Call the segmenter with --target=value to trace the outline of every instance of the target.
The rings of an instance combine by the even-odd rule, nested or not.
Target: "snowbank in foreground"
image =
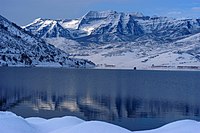
[[[25,119],[10,112],[0,112],[0,127],[1,133],[195,133],[200,132],[200,122],[195,121],[191,120],[186,120],[174,122],[157,129],[146,131],[137,131],[133,132],[115,125],[110,124],[108,123],[97,121],[85,121],[75,117],[68,116],[60,118],[55,118],[47,120],[45,119],[36,117],[30,118]]]

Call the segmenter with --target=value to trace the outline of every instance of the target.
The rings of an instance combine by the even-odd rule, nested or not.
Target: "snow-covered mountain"
[[[68,54],[52,45],[48,44],[44,41],[43,40],[36,37],[15,24],[9,21],[5,18],[1,16],[0,17],[0,66],[4,65],[7,66],[55,66],[76,67],[82,67],[93,66],[95,65],[91,62],[86,60],[76,59],[72,59],[67,56],[69,56]]]
[[[164,17],[155,17],[145,16],[140,13],[119,13],[115,11],[106,11],[100,12],[94,11],[90,11],[81,18],[72,20],[62,20],[40,19],[42,18],[37,19],[32,23],[23,27],[27,30],[30,31],[34,34],[39,37],[47,38],[58,37],[63,37],[68,39],[72,39],[77,41],[86,43],[90,42],[97,43],[119,42],[119,41],[123,42],[127,42],[134,41],[137,39],[151,39],[162,42],[169,42],[177,40],[194,34],[200,32],[200,19],[175,19]]]
[[[151,16],[145,16],[141,13],[127,13],[112,11],[105,11],[101,12],[91,11],[80,18],[71,20],[68,19],[64,20],[37,19],[32,23],[23,27],[25,30],[30,32],[37,36],[42,38],[49,43],[63,50],[73,57],[84,58],[93,61],[100,67],[104,66],[108,67],[127,68],[132,68],[135,66],[141,68],[149,68],[168,67],[172,68],[180,66],[200,66],[200,45],[199,41],[200,35],[200,19],[178,19],[165,17]]]

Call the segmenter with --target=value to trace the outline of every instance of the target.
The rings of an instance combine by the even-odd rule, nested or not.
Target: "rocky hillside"
[[[68,54],[57,48],[52,45],[48,44],[44,41],[43,40],[36,37],[15,24],[9,21],[5,18],[1,16],[0,17],[0,66],[50,66],[54,66],[75,67],[91,67],[95,65],[91,62],[86,60],[68,58]]]
[[[66,19],[67,20],[62,20],[40,19],[42,18],[37,19],[32,23],[28,25],[23,27],[24,28],[39,37],[48,38],[62,37],[84,43],[99,43],[124,42],[130,42],[140,40],[152,39],[158,42],[170,42],[178,40],[183,38],[200,32],[200,19],[176,19],[164,17],[159,17],[155,16],[151,17],[149,16],[145,16],[140,13],[119,13],[115,11],[106,11],[100,12],[94,11],[90,11],[82,17],[77,19],[70,20]]]

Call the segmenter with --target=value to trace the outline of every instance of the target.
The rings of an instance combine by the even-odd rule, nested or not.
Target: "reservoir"
[[[11,111],[26,118],[29,117],[38,117],[49,118],[66,116],[76,116],[85,120],[98,120],[112,123],[131,130],[144,130],[156,128],[174,121],[186,119],[200,120],[200,72],[194,71],[156,71],[134,70],[112,70],[90,69],[78,69],[56,68],[42,68],[0,67],[0,111]]]

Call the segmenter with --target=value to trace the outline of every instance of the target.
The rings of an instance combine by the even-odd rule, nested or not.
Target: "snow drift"
[[[130,131],[121,127],[104,122],[96,121],[85,121],[75,117],[69,116],[64,117],[60,118],[55,118],[46,120],[46,119],[34,117],[25,119],[19,116],[18,116],[11,112],[0,112],[0,128],[2,133],[132,133],[184,133],[195,133],[199,131],[200,131],[200,123],[196,121],[192,120],[185,120],[174,122],[157,129],[145,131]]]

